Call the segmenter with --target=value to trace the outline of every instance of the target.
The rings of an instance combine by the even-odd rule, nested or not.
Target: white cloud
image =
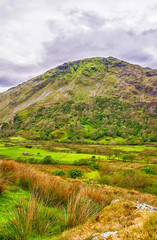
[[[65,0],[64,2],[60,0],[13,0],[0,0],[0,52],[2,65],[0,67],[0,86],[12,86],[28,79],[30,75],[39,74],[51,67],[55,66],[63,61],[73,60],[79,58],[83,58],[95,56],[102,56],[106,57],[109,55],[146,66],[157,68],[157,53],[156,32],[157,20],[156,15],[157,5],[156,0],[146,1],[148,0],[122,0],[118,1],[114,0]]]

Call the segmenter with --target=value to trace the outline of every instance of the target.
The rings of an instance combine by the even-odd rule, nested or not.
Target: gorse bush
[[[46,155],[42,161],[43,164],[51,164],[52,160],[52,157],[48,155],[47,156]]]
[[[75,169],[71,169],[68,173],[68,175],[70,178],[74,178],[74,179],[78,177],[82,177],[83,176],[83,172],[79,169],[73,168]]]
[[[58,169],[59,170],[52,171],[51,174],[58,176],[64,176],[66,174],[64,170]]]
[[[53,159],[52,158],[50,155],[46,155],[48,156],[45,156],[43,160],[40,162],[43,164],[49,164],[56,165],[57,163],[57,161]]]

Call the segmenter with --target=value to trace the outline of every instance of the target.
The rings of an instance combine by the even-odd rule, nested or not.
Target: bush
[[[152,185],[151,184],[147,178],[145,176],[138,174],[132,170],[127,170],[123,175],[119,174],[116,174],[112,176],[111,181],[111,185],[115,185],[121,187],[132,189],[145,190],[143,189],[147,187]]]
[[[64,176],[66,174],[65,171],[64,171],[60,169],[53,171],[50,173],[57,176]]]
[[[57,163],[57,161],[53,159],[52,158],[50,155],[46,155],[48,156],[45,156],[43,160],[40,162],[43,164],[51,164],[56,165]]]
[[[121,157],[122,161],[125,162],[128,160],[128,154],[122,154]]]
[[[86,159],[83,159],[76,161],[73,163],[77,166],[86,165],[90,165],[90,161]]]
[[[148,174],[150,174],[157,175],[157,167],[153,166],[149,166],[145,168],[144,167],[143,171]]]
[[[110,185],[110,182],[111,176],[107,175],[103,175],[103,177],[102,175],[98,182],[100,184],[105,184]]]
[[[89,162],[90,166],[92,170],[99,170],[100,167],[95,157],[96,156],[92,156],[90,161]]]
[[[74,169],[76,168],[73,169],[68,172],[68,176],[71,178],[75,178],[74,179],[78,177],[82,177],[83,173],[80,169]]]
[[[30,145],[25,145],[25,148],[32,148],[32,146]]]

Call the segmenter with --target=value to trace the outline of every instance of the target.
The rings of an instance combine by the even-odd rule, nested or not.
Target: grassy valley
[[[152,240],[157,238],[156,228],[157,222],[157,147],[156,123],[157,109],[156,90],[157,70],[141,67],[111,57],[107,58],[95,58],[66,63],[1,94],[0,95],[0,239],[5,240],[58,240],[125,239],[148,239]]]

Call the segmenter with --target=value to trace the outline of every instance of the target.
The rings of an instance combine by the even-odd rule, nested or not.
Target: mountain
[[[156,141],[155,131],[156,123],[157,89],[157,71],[149,68],[145,68],[122,61],[112,57],[106,58],[95,58],[80,60],[63,64],[44,73],[18,86],[0,94],[0,113],[1,135],[8,136],[16,134],[20,134],[28,138],[39,139],[52,139],[62,141],[97,141],[104,142],[119,139],[118,141],[134,143],[143,142],[152,142]]]

